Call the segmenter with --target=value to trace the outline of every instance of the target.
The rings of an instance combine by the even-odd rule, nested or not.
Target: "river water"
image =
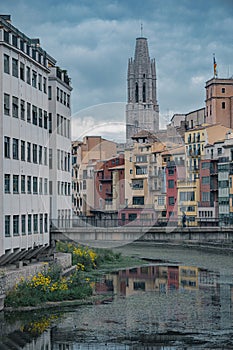
[[[96,293],[105,293],[106,297],[103,302],[95,304],[45,312],[40,311],[14,314],[4,312],[0,313],[0,349],[51,350],[80,349],[146,349],[167,350],[180,349],[233,349],[233,260],[232,255],[202,252],[185,248],[156,246],[150,243],[135,243],[114,249],[124,254],[144,257],[149,265],[121,270],[105,275],[96,283],[95,288]]]

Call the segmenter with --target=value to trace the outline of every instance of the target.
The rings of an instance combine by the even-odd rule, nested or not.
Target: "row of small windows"
[[[58,195],[62,195],[69,196],[71,195],[71,183],[68,182],[58,181],[57,186],[58,184]]]
[[[66,152],[62,150],[58,149],[57,152],[57,169],[60,170],[70,172],[70,161],[71,157],[70,153]]]
[[[48,193],[48,178],[37,177],[35,176],[30,176],[10,174],[5,174],[4,177],[4,192],[8,194],[12,193],[15,194],[20,194],[18,193],[25,194],[38,194],[43,195],[41,194],[47,195]]]
[[[70,95],[65,92],[61,89],[57,87],[57,97],[56,97],[58,102],[62,103],[63,104],[69,108],[70,108]],[[49,88],[49,98],[51,101],[52,97],[52,91],[50,87]]]
[[[15,138],[11,138],[5,135],[4,140],[4,157],[6,158],[10,158],[23,161],[32,162],[36,164],[44,165],[48,165],[48,151],[47,147],[43,147],[42,145],[32,144],[32,143],[21,140]],[[12,155],[11,152],[11,146],[12,148]]]
[[[13,58],[11,60],[11,65],[10,62],[10,56],[4,54],[4,73],[11,74],[15,77],[20,79],[24,81],[28,84],[37,89],[44,92],[45,93],[47,93],[47,78],[43,76],[36,71],[32,69],[28,66],[25,66],[25,64],[17,59]]]
[[[36,234],[38,233],[42,234],[48,232],[48,214],[46,213],[43,214],[41,213],[37,214],[33,214],[11,215],[5,215],[5,237],[17,236],[22,235],[31,235],[32,233]]]
[[[11,116],[15,118],[19,118],[22,120],[27,120],[27,122],[45,129],[48,129],[48,118],[47,111],[43,110],[40,108],[27,102],[14,96],[11,97],[9,94],[4,93],[4,115],[8,116],[13,115]]]
[[[58,114],[57,115],[57,134],[58,134],[65,137],[70,138],[71,133],[70,128],[70,120]]]

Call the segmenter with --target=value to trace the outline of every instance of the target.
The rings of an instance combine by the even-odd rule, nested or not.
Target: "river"
[[[106,275],[95,284],[96,293],[106,293],[105,300],[94,305],[86,305],[58,310],[21,313],[0,313],[1,327],[0,349],[50,350],[83,349],[145,349],[167,350],[200,349],[233,349],[233,262],[232,255],[212,253],[177,247],[156,246],[149,243],[134,243],[114,249],[124,254],[144,257],[149,265],[116,271]]]

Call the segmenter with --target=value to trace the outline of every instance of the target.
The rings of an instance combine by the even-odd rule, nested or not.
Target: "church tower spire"
[[[136,39],[134,59],[130,58],[128,62],[128,74],[127,78],[128,88],[128,96],[126,110],[126,141],[129,146],[132,142],[132,136],[141,130],[147,130],[156,133],[159,129],[159,107],[157,102],[156,79],[155,59],[150,60],[147,39],[148,38],[140,37]]]

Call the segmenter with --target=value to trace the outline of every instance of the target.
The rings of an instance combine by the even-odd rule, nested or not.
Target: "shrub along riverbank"
[[[143,261],[137,258],[121,256],[121,253],[116,253],[108,249],[91,249],[87,247],[70,243],[58,242],[56,248],[57,252],[71,253],[72,259],[72,265],[76,267],[74,272],[67,277],[62,276],[62,271],[61,267],[53,263],[45,263],[44,271],[37,274],[29,279],[21,279],[19,283],[6,296],[5,303],[5,307],[17,308],[22,307],[38,307],[49,302],[55,302],[79,300],[88,299],[93,295],[95,283],[98,277],[104,273],[117,269],[138,265],[142,265]]]

